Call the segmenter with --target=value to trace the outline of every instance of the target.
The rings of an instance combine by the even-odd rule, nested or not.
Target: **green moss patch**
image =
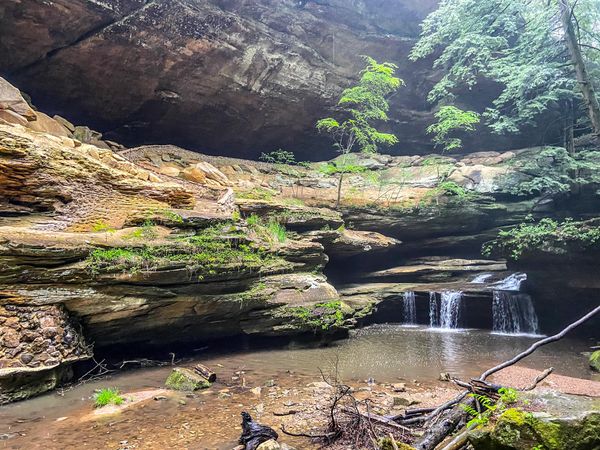
[[[195,373],[191,370],[184,368],[175,368],[171,373],[165,382],[165,386],[170,389],[182,391],[193,391],[207,388],[211,386],[210,382]]]

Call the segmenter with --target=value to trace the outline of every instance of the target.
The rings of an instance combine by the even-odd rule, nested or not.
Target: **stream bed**
[[[337,365],[338,376],[344,381],[362,383],[369,379],[379,383],[412,382],[417,380],[424,386],[436,384],[441,371],[466,380],[526,349],[536,338],[495,334],[481,330],[439,330],[416,326],[376,325],[351,332],[350,338],[334,342],[326,347],[312,348],[291,344],[283,348],[228,351],[224,349],[207,349],[197,357],[180,363],[185,366],[201,361],[219,374],[219,381],[209,389],[193,396],[177,393],[162,402],[152,400],[114,416],[94,417],[91,397],[96,389],[114,386],[124,393],[161,388],[171,369],[167,366],[118,372],[106,378],[25,401],[0,407],[0,449],[108,448],[115,449],[154,448],[232,449],[239,434],[239,414],[241,410],[268,410],[272,394],[258,398],[248,390],[234,389],[239,378],[244,377],[244,385],[249,387],[277,385],[283,395],[292,397],[312,382],[320,380],[319,369],[331,373]],[[580,354],[589,347],[589,342],[573,338],[566,338],[558,342],[542,348],[521,363],[525,366],[541,370],[553,366],[557,374],[588,379],[595,377],[587,366],[587,359]]]

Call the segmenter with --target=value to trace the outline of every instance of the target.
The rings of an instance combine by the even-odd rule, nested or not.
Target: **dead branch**
[[[364,413],[359,411],[348,408],[342,408],[342,412],[343,411],[349,414],[358,415],[370,421],[382,424],[383,425],[403,431],[408,432],[413,432],[413,430],[407,427],[401,425],[397,423],[391,418],[386,417],[382,416],[369,412]]]
[[[600,305],[587,314],[575,322],[574,322],[565,328],[560,332],[554,335],[533,343],[530,347],[513,358],[488,370],[481,375],[479,379],[483,381],[484,380],[491,375],[505,368],[515,364],[532,353],[540,347],[559,340],[568,333],[594,316],[600,312]]]
[[[532,390],[542,381],[546,378],[553,372],[554,368],[550,367],[536,377],[532,384],[526,387],[520,390],[524,391],[528,391]]]

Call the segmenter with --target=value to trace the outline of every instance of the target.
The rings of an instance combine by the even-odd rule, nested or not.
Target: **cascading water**
[[[439,316],[441,328],[450,329],[455,329],[459,327],[461,313],[462,299],[462,292],[458,291],[444,291],[441,293],[440,306],[440,312]]]
[[[440,319],[437,295],[435,292],[429,292],[429,309],[430,327],[440,327]]]
[[[476,284],[482,284],[486,282],[487,280],[493,276],[493,274],[489,273],[483,273],[476,276],[475,276],[471,282],[471,283]]]
[[[404,323],[413,325],[416,324],[416,311],[415,296],[414,292],[410,291],[411,292],[403,292],[403,315]]]
[[[493,288],[494,290],[509,291],[519,291],[522,283],[527,279],[527,275],[524,273],[515,273],[502,280],[496,283],[494,283]]]
[[[511,334],[538,334],[539,330],[537,316],[530,296],[519,292],[521,285],[527,278],[526,274],[522,273],[515,273],[494,285],[492,308],[493,320],[493,331],[498,333]]]

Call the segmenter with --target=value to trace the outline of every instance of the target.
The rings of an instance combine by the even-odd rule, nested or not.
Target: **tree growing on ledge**
[[[336,208],[340,205],[344,174],[354,171],[352,165],[348,164],[348,155],[357,150],[364,153],[377,153],[379,146],[387,146],[396,144],[398,140],[394,134],[386,133],[377,130],[375,123],[388,121],[389,104],[386,97],[401,87],[405,83],[399,78],[394,76],[397,65],[387,62],[379,63],[372,58],[365,56],[366,67],[361,71],[361,77],[357,85],[344,90],[340,99],[337,104],[341,121],[331,117],[320,119],[316,125],[319,132],[326,133],[330,135],[334,141],[334,146],[342,156],[340,161],[335,168],[335,172],[339,175]]]

